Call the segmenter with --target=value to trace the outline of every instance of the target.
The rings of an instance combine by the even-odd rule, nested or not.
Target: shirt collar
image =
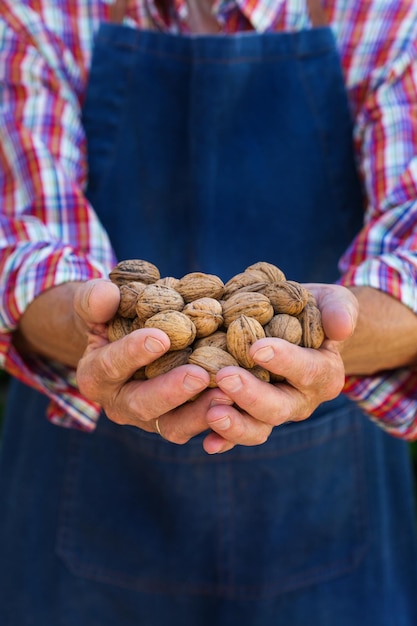
[[[213,12],[221,24],[227,22],[227,16],[232,12],[236,10],[240,11],[257,32],[264,32],[271,28],[276,21],[278,15],[282,10],[285,0],[214,0],[213,7]],[[150,14],[159,28],[163,28],[185,22],[187,18],[187,9],[186,0],[145,0]]]
[[[245,16],[256,32],[264,32],[271,28],[276,21],[278,15],[283,7],[285,0],[214,0],[218,1],[220,5],[229,5],[233,7],[237,7]]]

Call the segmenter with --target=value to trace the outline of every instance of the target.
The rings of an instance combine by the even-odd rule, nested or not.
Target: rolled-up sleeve
[[[411,7],[409,12],[402,12],[403,19],[392,19],[390,30],[386,24],[385,43],[379,32],[379,43],[374,45],[373,58],[370,52],[372,43],[368,36],[368,45],[356,43],[357,67],[366,67],[366,60],[374,63],[374,69],[354,85],[355,139],[360,171],[363,180],[366,202],[364,227],[341,260],[342,285],[370,286],[389,294],[417,313],[417,9]],[[405,368],[370,377],[347,377],[345,392],[361,406],[367,414],[391,434],[410,440],[417,438],[417,370]],[[350,70],[354,76],[355,68],[353,63]]]
[[[0,365],[12,374],[50,397],[49,417],[54,423],[88,429],[93,428],[100,408],[80,396],[75,385],[74,372],[57,364],[44,362],[40,359],[25,359],[13,348],[12,335],[28,305],[42,292],[54,286],[71,281],[82,281],[97,277],[105,277],[114,263],[114,255],[106,233],[84,194],[87,176],[86,143],[81,121],[82,96],[87,78],[88,44],[71,46],[48,27],[48,22],[22,3],[5,2],[0,11],[0,117],[0,280],[2,286],[0,300]]]

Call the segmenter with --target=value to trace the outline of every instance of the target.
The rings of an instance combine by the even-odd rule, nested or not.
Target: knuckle
[[[111,381],[117,381],[119,378],[119,373],[117,364],[117,360],[112,357],[110,350],[105,350],[100,358],[100,366],[104,377]]]
[[[163,435],[166,440],[177,445],[183,445],[187,443],[190,439],[190,437],[184,434],[178,433],[166,434],[164,433]]]
[[[93,374],[92,369],[84,366],[81,360],[76,373],[76,383],[78,388],[82,395],[91,400],[96,401],[100,398],[99,387]]]
[[[253,445],[263,445],[269,438],[271,431],[271,430],[267,431],[263,429],[256,432],[254,437],[253,438]]]
[[[300,374],[300,383],[301,387],[305,388],[309,388],[318,384],[316,383],[323,378],[323,373],[321,368],[316,360],[311,361],[307,362],[305,366]]]
[[[337,379],[333,379],[331,380],[327,389],[327,399],[331,400],[335,398],[342,392],[344,384],[344,376],[340,376],[342,377],[337,377]]]
[[[126,425],[130,422],[127,418],[126,413],[122,412],[119,411],[112,408],[103,408],[104,411],[108,419],[114,423],[118,425]]]

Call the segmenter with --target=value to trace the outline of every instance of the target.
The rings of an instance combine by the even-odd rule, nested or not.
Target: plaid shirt
[[[92,430],[101,409],[81,396],[76,388],[74,372],[55,363],[47,363],[39,359],[23,359],[12,346],[11,336],[28,304],[43,290],[65,282],[106,276],[115,261],[107,235],[83,194],[87,180],[85,136],[79,118],[88,75],[93,36],[101,20],[108,19],[109,5],[102,0],[0,0],[0,248],[1,295],[0,300],[0,365],[16,377],[46,393],[51,399],[48,416],[56,424]],[[363,229],[339,262],[344,285],[367,285],[386,291],[417,313],[417,59],[417,3],[406,0],[323,0],[327,17],[337,41],[354,122],[354,136],[358,165],[367,195]],[[409,440],[417,437],[417,371],[405,368],[371,377],[349,377],[344,391],[387,431]],[[216,0],[214,10],[225,33],[241,30],[273,31],[294,31],[310,27],[305,0]],[[131,0],[125,23],[134,27],[187,32],[187,14],[185,0],[174,0],[159,13],[153,0]]]

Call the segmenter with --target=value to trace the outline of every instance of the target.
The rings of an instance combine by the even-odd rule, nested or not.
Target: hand
[[[84,396],[102,406],[108,418],[119,424],[130,424],[149,432],[155,432],[155,419],[159,417],[159,428],[164,438],[176,443],[184,443],[194,436],[208,429],[206,414],[213,396],[228,402],[218,390],[212,390],[191,403],[187,401],[206,388],[209,381],[209,374],[201,368],[193,365],[182,366],[168,373],[146,381],[132,381],[131,377],[138,369],[159,357],[169,349],[169,337],[159,329],[143,329],[135,331],[113,343],[108,342],[105,322],[115,314],[119,301],[118,290],[109,281],[91,281],[78,286],[74,298],[74,308],[87,331],[87,347],[77,366],[77,383]]]
[[[219,387],[234,404],[229,406],[221,398],[218,404],[213,400],[207,414],[207,422],[213,432],[205,438],[204,447],[208,453],[224,452],[237,444],[246,445],[257,445],[265,442],[274,427],[289,421],[297,421],[307,419],[321,403],[335,398],[342,390],[345,378],[344,366],[340,353],[341,344],[354,332],[358,314],[358,304],[353,294],[343,287],[332,285],[310,285],[306,287],[314,294],[322,314],[323,324],[327,338],[319,350],[306,349],[275,338],[260,339],[251,347],[251,355],[258,364],[285,378],[286,382],[276,384],[264,383],[242,368],[230,367],[222,369],[217,375],[216,379]]]

